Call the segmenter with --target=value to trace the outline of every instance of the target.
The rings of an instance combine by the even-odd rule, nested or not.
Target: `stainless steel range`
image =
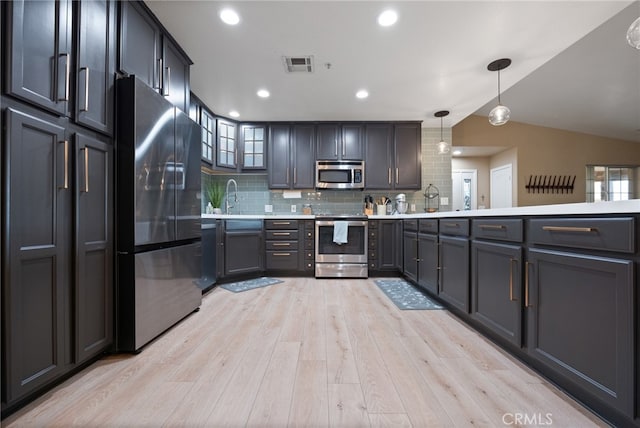
[[[367,254],[368,236],[368,221],[366,216],[350,215],[324,215],[316,216],[315,227],[315,277],[337,277],[368,278]]]

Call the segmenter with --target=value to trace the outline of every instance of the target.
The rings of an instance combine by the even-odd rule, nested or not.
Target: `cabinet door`
[[[271,125],[269,128],[268,172],[269,188],[274,189],[289,189],[291,184],[289,171],[290,165],[290,125]]]
[[[396,189],[421,189],[421,131],[420,124],[400,124],[394,126],[395,135],[394,139],[395,159],[395,171],[391,172],[396,176],[392,178]]]
[[[8,18],[10,35],[8,50],[8,90],[11,94],[51,111],[63,115],[67,115],[70,93],[70,80],[71,64],[70,51],[72,46],[71,37],[71,24],[72,8],[71,1],[61,0],[26,1],[17,0],[8,3]]]
[[[471,272],[472,288],[472,316],[478,321],[497,334],[519,347],[522,345],[522,283],[521,279],[522,251],[520,246],[478,241],[473,241],[471,246],[472,254]]]
[[[267,134],[265,125],[252,125],[246,124],[240,126],[240,150],[241,168],[245,170],[262,170],[266,169],[266,162]]]
[[[217,128],[218,132],[217,139],[216,155],[217,161],[216,163],[218,167],[236,169],[237,165],[237,157],[238,153],[237,142],[236,124],[223,120],[217,120]]]
[[[130,75],[135,75],[147,85],[156,89],[160,90],[160,80],[161,36],[160,29],[141,5],[135,2],[119,2],[121,8],[120,13],[119,70]]]
[[[416,232],[405,232],[403,234],[403,248],[404,270],[404,275],[410,279],[417,282],[418,274],[418,241]]]
[[[8,182],[7,204],[3,202],[3,211],[8,227],[4,240],[3,281],[3,361],[3,396],[9,404],[56,378],[64,371],[70,357],[67,351],[71,347],[69,319],[64,315],[70,311],[71,225],[71,197],[73,152],[70,141],[65,141],[64,129],[46,120],[8,109],[6,121],[6,143]]]
[[[161,92],[166,99],[184,112],[188,111],[190,95],[190,84],[189,77],[190,61],[186,58],[175,44],[167,37],[163,37],[162,69],[161,73]]]
[[[393,126],[388,124],[367,124],[365,130],[366,151],[365,164],[365,185],[367,189],[392,189],[392,164]]]
[[[112,343],[113,335],[112,309],[113,283],[112,277],[113,263],[113,218],[111,213],[113,205],[113,150],[112,146],[81,134],[76,134],[76,217],[77,221],[76,240],[76,285],[75,289],[76,349],[76,362],[81,362],[103,351]]]
[[[316,158],[319,160],[335,160],[339,159],[340,150],[339,145],[340,129],[338,124],[321,124],[317,126],[317,131]]]
[[[215,143],[216,127],[216,121],[213,115],[208,110],[201,108],[199,112],[200,114],[199,120],[202,130],[202,142],[201,151],[202,159],[206,161],[210,165],[214,164]]]
[[[77,54],[75,118],[77,122],[94,129],[112,135],[113,131],[113,122],[116,38],[115,22],[115,2],[108,0],[84,0],[78,3],[78,41]]]
[[[264,271],[264,254],[263,237],[262,232],[244,231],[225,231],[225,275],[232,275],[259,272]]]
[[[469,313],[469,241],[465,238],[459,238],[440,235],[440,297],[466,313]]]
[[[341,140],[339,146],[340,151],[339,155],[342,160],[363,160],[363,142],[364,130],[362,125],[356,124],[345,124],[341,126]]]
[[[525,305],[528,319],[527,334],[527,345],[529,354],[584,391],[628,416],[633,418],[633,394],[634,316],[634,266],[632,261],[538,249],[531,249],[527,258],[525,290]]]
[[[422,234],[418,234],[418,255],[419,259],[418,270],[418,285],[435,294],[439,293],[438,292],[438,239],[437,235],[420,233]]]
[[[315,127],[312,125],[293,125],[292,130],[293,174],[293,188],[307,189],[311,189],[315,187],[315,160],[314,156],[315,140]]]
[[[394,226],[395,230],[394,243],[394,251],[395,267],[399,272],[403,272],[403,263],[404,259],[403,255],[404,251],[403,245],[404,247],[403,225],[402,221],[396,221]]]
[[[380,220],[378,223],[378,246],[377,250],[378,254],[378,261],[377,265],[380,270],[396,270],[395,249],[395,228],[396,220]]]

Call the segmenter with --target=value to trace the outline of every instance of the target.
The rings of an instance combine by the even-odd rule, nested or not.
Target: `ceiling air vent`
[[[313,56],[284,56],[285,68],[287,72],[294,73],[313,73]]]

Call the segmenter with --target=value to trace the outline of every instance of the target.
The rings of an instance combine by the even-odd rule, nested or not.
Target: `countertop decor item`
[[[507,58],[503,58],[491,62],[487,67],[489,71],[498,71],[498,105],[491,110],[488,118],[490,123],[495,126],[500,126],[506,124],[510,118],[510,109],[507,107],[501,104],[500,93],[500,71],[508,67],[511,63],[511,59]]]
[[[439,189],[435,186],[433,184],[429,184],[425,191],[424,195],[425,199],[425,212],[430,213],[439,211],[439,203],[440,205],[439,196]]]
[[[224,195],[224,188],[222,183],[217,181],[210,181],[206,187],[206,192],[208,200],[210,201],[213,207],[215,213],[221,213],[221,208],[222,202]],[[215,211],[218,210],[218,212]]]

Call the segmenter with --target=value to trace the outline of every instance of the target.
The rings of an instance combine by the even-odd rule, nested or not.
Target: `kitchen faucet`
[[[229,187],[231,183],[233,183],[235,188],[234,193],[234,202],[237,202],[237,182],[233,179],[229,179],[226,184],[225,195],[226,193],[225,206],[225,214],[229,214],[229,210],[235,206],[229,203]]]

